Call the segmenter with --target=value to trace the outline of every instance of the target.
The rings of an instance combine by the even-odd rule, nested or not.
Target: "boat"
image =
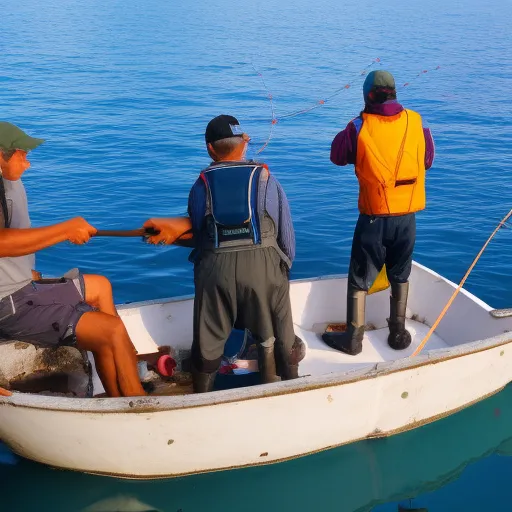
[[[290,292],[296,334],[307,344],[306,358],[300,364],[300,378],[269,384],[238,387],[202,394],[182,394],[133,398],[85,398],[33,393],[14,392],[11,397],[0,397],[0,437],[16,454],[54,467],[130,479],[157,479],[281,462],[365,439],[382,438],[410,430],[450,415],[498,392],[512,380],[512,311],[494,309],[463,288],[421,353],[412,355],[457,287],[454,283],[415,261],[412,268],[406,324],[413,338],[411,346],[403,351],[394,351],[387,344],[389,304],[389,290],[367,296],[367,326],[361,355],[349,356],[329,348],[320,339],[328,324],[342,322],[345,317],[347,276],[332,276],[291,281]],[[160,347],[169,346],[179,362],[184,361],[191,345],[193,297],[183,297],[121,305],[118,310],[140,354],[154,354]],[[13,343],[0,347],[0,376],[19,370],[20,358],[31,350],[16,350]],[[93,370],[94,395],[104,392]]]

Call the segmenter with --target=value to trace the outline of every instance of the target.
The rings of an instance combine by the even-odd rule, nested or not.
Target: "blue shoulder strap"
[[[363,120],[361,116],[358,116],[352,120],[352,122],[354,125],[356,129],[356,134],[359,135],[363,122]]]

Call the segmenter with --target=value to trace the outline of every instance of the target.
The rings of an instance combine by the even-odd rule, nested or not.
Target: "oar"
[[[98,230],[94,236],[121,237],[139,237],[152,236],[156,235],[160,232],[152,228],[138,228],[140,229],[128,230]],[[182,239],[180,238],[191,233],[191,230],[188,230],[179,237],[172,245],[175,245],[183,247],[193,247],[193,243],[192,238],[188,239]]]

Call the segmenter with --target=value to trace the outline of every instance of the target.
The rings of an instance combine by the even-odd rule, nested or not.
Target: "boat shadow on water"
[[[445,419],[393,437],[360,442],[281,464],[197,475],[181,478],[151,481],[128,481],[50,469],[39,464],[15,457],[0,445],[0,481],[10,483],[2,488],[2,510],[69,512],[151,512],[185,512],[243,510],[248,512],[289,510],[295,512],[315,510],[345,512],[367,512],[384,503],[403,501],[440,488],[458,479],[468,465],[494,454],[512,456],[512,386],[508,386],[499,394]],[[247,431],[247,442],[251,443],[251,433]],[[25,491],[29,481],[30,493]]]

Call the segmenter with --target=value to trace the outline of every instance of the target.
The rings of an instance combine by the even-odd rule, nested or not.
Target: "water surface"
[[[368,0],[279,2],[275,0],[119,1],[27,0],[4,5],[2,21],[2,70],[0,74],[2,118],[17,123],[33,135],[48,141],[33,153],[26,183],[34,226],[82,215],[99,228],[135,228],[150,216],[171,216],[185,213],[188,190],[201,169],[209,163],[202,138],[207,121],[221,113],[236,115],[259,148],[269,134],[271,114],[267,93],[254,69],[261,72],[274,100],[277,115],[309,106],[349,82],[352,86],[320,109],[276,124],[270,144],[260,155],[283,184],[290,201],[298,240],[293,279],[346,272],[356,216],[357,185],[352,168],[337,168],[328,161],[331,138],[362,108],[361,71],[376,58],[397,77],[399,100],[422,114],[435,135],[437,155],[427,181],[428,208],[418,216],[417,261],[458,282],[495,225],[511,207],[511,90],[512,5],[504,0],[419,1],[397,0],[377,4]],[[132,483],[51,470],[28,462],[1,466],[3,488],[0,501],[7,510],[78,510],[110,495],[131,494],[166,511],[239,510],[357,510],[442,485],[439,475],[448,474],[508,439],[482,403],[463,421],[452,419],[391,440],[359,444],[276,466],[154,483]],[[192,273],[185,248],[148,247],[136,240],[96,239],[83,248],[62,244],[39,254],[39,269],[46,275],[59,275],[72,267],[109,276],[113,283],[117,303],[192,293]],[[503,230],[485,253],[466,286],[494,307],[512,306],[510,233]],[[449,510],[450,496],[468,497],[466,510],[478,510],[475,490],[497,499],[502,509],[510,495],[506,487],[497,493],[495,484],[511,476],[510,459],[492,456],[471,466],[479,477],[464,476],[431,498],[433,510]],[[443,444],[448,435],[457,444],[462,426],[469,441],[461,446],[455,465]],[[393,460],[411,452],[411,460],[394,470]],[[510,392],[497,398],[503,408]],[[425,473],[412,473],[418,465]],[[435,446],[424,454],[428,442]]]

